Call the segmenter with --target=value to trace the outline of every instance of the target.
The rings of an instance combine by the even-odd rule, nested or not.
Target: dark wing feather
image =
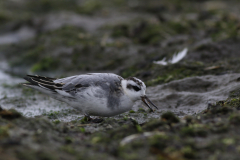
[[[40,87],[44,87],[52,91],[56,92],[55,89],[60,89],[61,91],[63,84],[59,83],[52,82],[57,79],[56,78],[52,78],[34,75],[28,75],[25,77],[23,78],[29,82],[30,83],[26,83],[26,85],[35,85]]]
[[[36,78],[37,78],[48,81],[52,81],[58,79],[56,78],[52,78],[43,76],[35,75],[27,75],[27,77]]]

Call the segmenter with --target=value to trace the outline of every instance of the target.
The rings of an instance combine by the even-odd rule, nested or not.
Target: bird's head
[[[149,103],[154,106],[154,107],[158,109],[149,99],[146,95],[145,93],[146,91],[146,85],[139,79],[134,77],[130,77],[132,78],[129,78],[122,80],[122,86],[124,91],[127,95],[132,101],[142,100],[150,109],[151,110],[153,111],[150,107]]]

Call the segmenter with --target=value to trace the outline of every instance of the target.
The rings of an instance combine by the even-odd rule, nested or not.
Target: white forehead
[[[137,84],[135,84],[137,83],[131,80],[128,80],[127,83],[133,85],[135,85],[140,86]]]
[[[144,82],[143,82],[139,79],[134,77],[132,78],[131,78],[128,80],[127,81],[128,84],[139,86],[141,88],[142,88],[146,89],[146,84],[145,86]]]

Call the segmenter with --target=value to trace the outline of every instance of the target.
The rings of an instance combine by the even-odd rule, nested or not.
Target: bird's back
[[[89,114],[94,115],[99,114],[101,111],[105,113],[109,112],[109,113],[114,111],[112,110],[118,110],[119,106],[120,108],[120,103],[121,97],[124,93],[121,87],[121,81],[123,78],[115,74],[105,73],[89,73],[91,74],[86,74],[59,79],[58,79],[53,82],[64,84],[62,87],[62,91],[66,92],[76,99],[75,102],[71,102],[73,103],[71,104],[77,108],[82,109]]]
[[[57,79],[52,82],[57,83],[63,84],[62,85],[62,90],[65,91],[70,92],[79,89],[91,87],[96,86],[100,87],[108,93],[113,92],[118,90],[121,85],[121,81],[123,78],[115,74],[109,73],[88,73],[90,74],[85,74],[74,76],[64,78],[60,79]]]

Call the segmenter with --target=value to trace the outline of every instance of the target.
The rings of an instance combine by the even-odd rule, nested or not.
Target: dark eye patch
[[[133,86],[133,88],[136,92],[137,91],[141,90],[139,87],[135,86]]]
[[[131,85],[132,84],[128,84],[127,87],[129,89],[131,89],[137,91],[141,90],[139,87]]]

